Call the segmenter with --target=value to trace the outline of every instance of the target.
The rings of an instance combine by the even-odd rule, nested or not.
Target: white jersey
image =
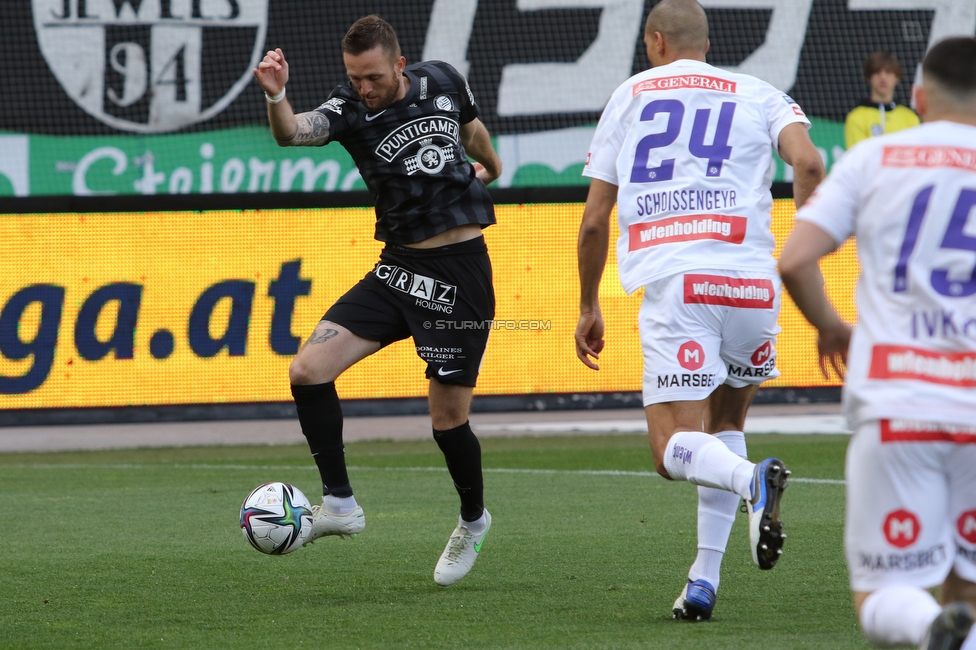
[[[780,130],[792,123],[810,124],[800,108],[791,98],[755,77],[728,72],[702,62],[683,59],[633,76],[615,90],[596,128],[583,174],[618,186],[617,205],[620,234],[616,247],[621,283],[628,294],[655,279],[699,268],[775,272],[774,238],[770,231],[771,211],[772,149],[777,147]]]
[[[840,244],[854,234],[862,270],[857,287],[858,322],[850,346],[844,403],[853,428],[871,419],[898,419],[966,425],[976,424],[976,153],[976,127],[949,122],[936,122],[861,142],[844,156],[796,217],[821,227]],[[905,432],[883,431],[888,439],[926,439],[925,432],[910,426]]]

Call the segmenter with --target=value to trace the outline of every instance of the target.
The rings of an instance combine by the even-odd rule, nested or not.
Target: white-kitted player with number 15
[[[912,644],[930,650],[976,650],[976,636],[968,632],[976,617],[976,411],[976,37],[944,39],[929,50],[922,64],[922,84],[916,88],[916,103],[923,125],[863,142],[846,154],[797,217],[797,224],[784,247],[779,263],[783,280],[793,300],[817,330],[821,365],[848,370],[842,400],[853,434],[847,453],[845,546],[854,602],[865,636],[878,645]],[[855,235],[862,269],[857,286],[858,323],[852,331],[828,302],[818,261]],[[926,590],[939,584],[945,609]]]
[[[763,380],[777,376],[775,347],[781,288],[773,254],[775,241],[770,229],[773,149],[794,168],[794,197],[800,206],[824,176],[823,164],[807,133],[810,123],[798,105],[788,96],[755,77],[728,72],[704,62],[709,45],[705,10],[694,0],[662,0],[648,15],[643,38],[653,68],[628,79],[613,93],[596,130],[583,174],[592,178],[577,244],[581,285],[580,317],[575,336],[578,359],[594,370],[604,343],[604,325],[599,305],[599,286],[608,254],[610,215],[615,202],[620,230],[616,251],[621,283],[628,293],[645,289],[638,322],[644,357],[643,398],[656,470],[666,478],[686,480],[698,486],[698,555],[672,611],[675,618],[694,621],[711,619],[723,557],[740,497],[748,506],[753,560],[762,570],[774,567],[785,539],[778,506],[789,473],[782,462],[772,457],[757,464],[748,462],[743,428],[746,412]]]

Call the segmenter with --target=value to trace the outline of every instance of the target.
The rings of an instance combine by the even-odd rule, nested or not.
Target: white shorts
[[[929,588],[942,583],[952,567],[962,579],[976,582],[976,429],[967,435],[946,431],[944,436],[932,435],[936,430],[949,427],[935,423],[918,423],[905,427],[906,422],[875,420],[864,424],[857,429],[848,447],[846,465],[846,500],[845,547],[852,591],[869,592],[894,583]],[[919,438],[933,441],[916,442],[890,441],[894,437],[905,439]],[[940,437],[945,440],[957,439],[963,442],[937,441]]]
[[[644,359],[643,404],[706,399],[722,383],[737,388],[760,384],[767,379],[778,377],[775,348],[781,295],[780,279],[776,274],[721,271],[702,271],[674,275],[646,285],[639,315],[639,327]]]

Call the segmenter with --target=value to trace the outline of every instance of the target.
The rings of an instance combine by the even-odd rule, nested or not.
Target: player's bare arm
[[[779,154],[784,161],[793,167],[794,173],[793,191],[795,203],[797,208],[801,207],[806,201],[826,175],[823,160],[810,138],[805,125],[798,123],[793,123],[783,128],[779,135]]]
[[[273,136],[280,146],[319,146],[328,142],[329,120],[323,115],[315,111],[295,115],[290,104],[285,97],[277,103],[268,103],[268,116]],[[289,78],[289,66],[281,49],[269,50],[253,72],[254,76],[267,95],[274,97],[284,90]]]
[[[580,316],[575,334],[576,353],[579,360],[591,369],[599,370],[599,366],[591,359],[597,359],[604,346],[604,325],[599,303],[599,287],[607,259],[610,233],[610,216],[617,197],[617,186],[597,179],[591,179],[588,195],[582,219],[578,240],[578,268],[580,279]]]
[[[295,115],[295,129],[289,137],[281,138],[275,133],[276,142],[281,146],[320,146],[328,142],[330,123],[326,116],[316,111],[312,111]]]
[[[281,49],[277,49],[267,52],[261,62],[252,71],[256,80],[268,97],[276,97],[283,93],[289,78],[289,67]],[[268,117],[273,137],[280,146],[291,146],[296,144],[295,139],[299,134],[296,117],[290,104],[285,97],[281,97],[275,104],[269,100],[267,104]]]
[[[821,372],[828,379],[827,365],[831,366],[840,378],[844,376],[852,327],[840,317],[825,293],[823,276],[819,266],[819,259],[837,250],[838,244],[829,234],[819,227],[806,221],[799,221],[787,240],[779,260],[779,270],[784,284],[794,302],[807,319],[818,331],[818,344]]]
[[[493,147],[487,129],[479,119],[475,119],[461,126],[461,141],[467,155],[476,161],[475,169],[478,178],[487,185],[495,180],[502,174],[502,164]]]

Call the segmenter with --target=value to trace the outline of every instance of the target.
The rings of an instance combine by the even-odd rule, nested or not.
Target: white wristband
[[[271,104],[275,104],[279,103],[284,99],[286,92],[284,86],[281,91],[277,94],[273,96],[269,95],[265,91],[266,101]]]

